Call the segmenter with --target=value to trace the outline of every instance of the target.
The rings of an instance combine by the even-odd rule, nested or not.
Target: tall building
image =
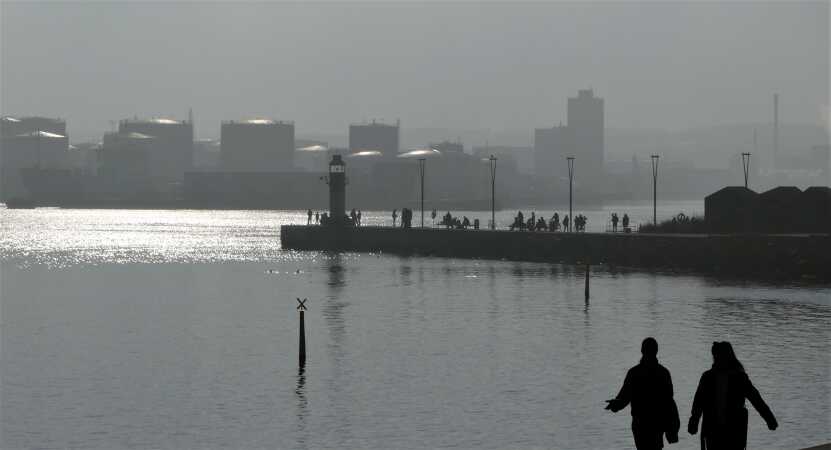
[[[578,162],[576,164],[581,172],[586,173],[589,177],[600,176],[604,173],[604,100],[594,96],[593,91],[589,90],[578,90],[578,97],[568,98],[567,119],[567,125],[573,134],[573,153]]]
[[[221,167],[223,171],[234,172],[288,172],[294,170],[295,134],[294,122],[275,121],[268,119],[251,119],[253,120],[223,122],[221,126]]]
[[[396,157],[399,151],[399,131],[400,127],[398,123],[391,125],[373,121],[367,124],[352,124],[349,128],[349,148],[351,153],[374,151],[381,152],[383,158],[387,159]]]
[[[574,130],[566,126],[560,125],[549,128],[541,128],[535,129],[534,144],[534,174],[541,176],[546,176],[552,174],[559,176],[564,173],[563,168],[567,166],[566,157],[571,155],[574,151]]]
[[[41,117],[15,117],[8,116],[0,118],[0,199],[6,200],[17,197],[27,197],[29,193],[24,184],[21,174],[21,170],[34,168],[54,170],[63,170],[69,168],[68,153],[68,139],[66,135],[66,124],[64,120]]]
[[[119,122],[119,134],[126,135],[130,133],[137,133],[154,138],[148,156],[148,173],[155,183],[165,184],[182,182],[184,178],[184,173],[192,169],[194,139],[192,122],[158,118],[156,119],[127,119]]]

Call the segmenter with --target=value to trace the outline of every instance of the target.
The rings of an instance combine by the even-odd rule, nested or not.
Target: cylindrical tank
[[[345,163],[340,155],[337,154],[332,156],[332,159],[329,164],[329,211],[332,222],[337,225],[343,225],[346,212],[345,203]]]

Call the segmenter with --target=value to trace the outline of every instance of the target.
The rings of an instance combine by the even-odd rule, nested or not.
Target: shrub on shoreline
[[[700,216],[688,216],[683,213],[679,214],[670,219],[665,220],[655,225],[651,223],[641,224],[639,228],[639,232],[644,233],[708,233],[705,218]]]

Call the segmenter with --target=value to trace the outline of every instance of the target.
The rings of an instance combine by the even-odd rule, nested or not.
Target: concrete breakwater
[[[707,235],[520,232],[480,230],[410,229],[379,227],[339,228],[288,225],[281,227],[281,241],[283,249],[298,250],[322,250],[368,252],[387,252],[395,254],[532,261],[583,264],[604,264],[635,267],[690,270],[725,276],[761,276],[786,279],[800,279],[831,280],[831,234],[803,235],[775,235],[753,234]]]

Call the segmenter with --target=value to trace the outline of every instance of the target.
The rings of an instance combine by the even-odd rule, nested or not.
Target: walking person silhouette
[[[713,358],[713,367],[702,374],[693,402],[691,415],[688,425],[688,432],[693,435],[697,433],[699,420],[703,416],[701,431],[701,450],[742,450],[746,449],[748,418],[748,412],[745,406],[745,399],[749,400],[754,407],[766,422],[768,428],[773,431],[778,427],[778,423],[772,412],[750,380],[743,367],[736,357],[731,344],[725,341],[712,343],[711,351]]]
[[[680,425],[677,409],[673,396],[673,390],[670,372],[657,361],[658,343],[654,338],[648,337],[642,341],[641,349],[642,357],[640,363],[629,370],[624,381],[623,386],[615,399],[607,400],[606,409],[616,413],[631,404],[632,428],[636,449],[641,450],[663,449],[664,433],[669,444],[678,442],[678,432]]]

